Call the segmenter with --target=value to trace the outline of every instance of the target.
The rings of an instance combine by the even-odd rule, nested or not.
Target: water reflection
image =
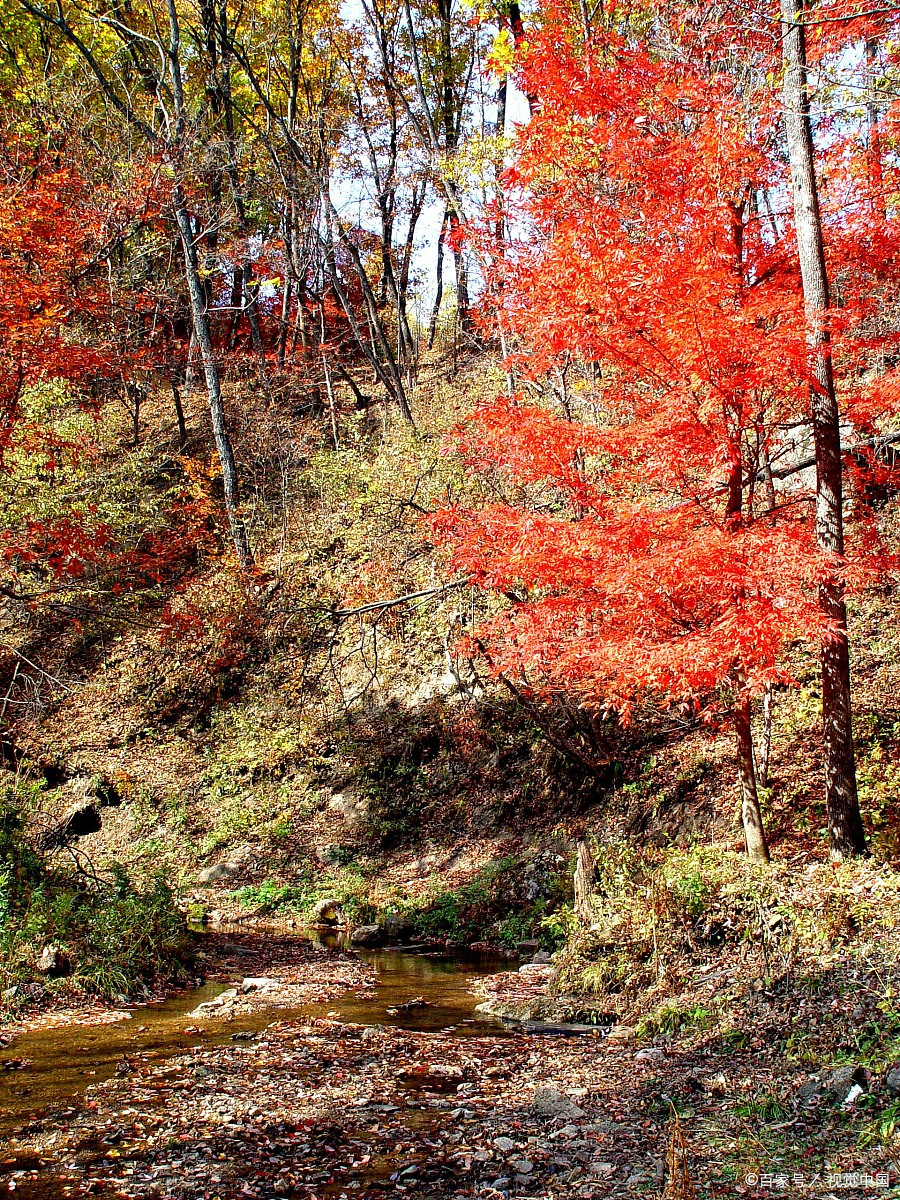
[[[347,1022],[430,1032],[444,1031],[455,1036],[494,1034],[507,1036],[500,1022],[474,1019],[475,996],[471,990],[473,978],[509,968],[506,960],[460,951],[409,953],[386,950],[360,950],[361,959],[375,967],[379,982],[372,995],[360,999],[350,992],[327,1003],[296,1008],[266,1008],[225,1021],[212,1020],[199,1029],[189,1015],[202,1002],[219,994],[228,985],[216,981],[180,994],[160,1004],[134,1009],[130,1018],[106,1025],[39,1029],[22,1035],[0,1053],[0,1137],[21,1124],[34,1114],[51,1107],[65,1107],[92,1084],[133,1069],[132,1065],[164,1060],[200,1045],[226,1043],[236,1033],[262,1030],[273,1022],[334,1013]],[[342,944],[338,934],[310,938],[314,944],[333,946]],[[426,1005],[405,1010],[399,1007],[421,996]],[[4,1069],[20,1059],[27,1061],[23,1069]]]

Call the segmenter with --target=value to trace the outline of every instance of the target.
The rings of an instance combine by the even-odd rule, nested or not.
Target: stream
[[[354,1024],[390,1026],[423,1032],[443,1032],[448,1036],[507,1035],[502,1023],[474,1017],[476,998],[471,992],[471,977],[509,969],[509,960],[457,950],[409,953],[387,950],[359,950],[359,958],[376,969],[379,984],[373,996],[363,998],[349,992],[326,1003],[263,1009],[225,1021],[210,1021],[200,1028],[190,1014],[203,1002],[214,998],[229,986],[225,982],[211,982],[180,993],[162,1003],[133,1008],[130,1018],[106,1025],[73,1025],[33,1030],[19,1035],[10,1046],[0,1050],[0,1140],[47,1108],[65,1109],[90,1086],[113,1076],[126,1057],[139,1055],[144,1062],[163,1061],[196,1047],[223,1044],[235,1040],[235,1034],[258,1032],[274,1022],[329,1015]],[[415,996],[424,997],[426,1006],[390,1014],[386,1012]],[[4,1066],[20,1059],[26,1064],[21,1070]]]

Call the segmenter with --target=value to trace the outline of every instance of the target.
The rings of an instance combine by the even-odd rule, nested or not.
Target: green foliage
[[[351,922],[367,920],[374,916],[375,910],[369,898],[369,889],[358,867],[348,864],[322,873],[313,871],[309,866],[298,873],[298,881],[293,884],[282,884],[269,878],[259,885],[250,885],[235,890],[231,895],[243,907],[267,913],[280,911],[295,912],[303,918],[310,918],[317,902],[324,899],[333,900]]]
[[[500,921],[497,932],[497,939],[501,945],[514,949],[518,943],[530,938],[534,921],[533,915],[524,913],[514,913]]]
[[[708,1028],[713,1018],[711,1012],[702,1006],[684,1007],[672,1002],[667,1002],[644,1016],[636,1028],[636,1033],[639,1038],[651,1038],[661,1035],[672,1035],[682,1030],[691,1029],[703,1030]]]
[[[790,1115],[791,1109],[775,1092],[770,1091],[750,1100],[737,1103],[733,1110],[736,1116],[762,1123],[773,1123],[781,1121]]]
[[[850,1032],[854,1049],[846,1054],[846,1059],[876,1067],[897,1061],[900,1057],[900,1013],[893,1006],[893,1001],[888,997],[879,1006],[883,1015],[878,1019],[868,1019],[854,1026]]]
[[[209,754],[202,778],[210,802],[216,814],[216,824],[205,834],[199,853],[205,857],[221,847],[254,833],[280,842],[289,837],[293,827],[293,810],[306,802],[307,810],[318,801],[318,796],[308,794],[303,782],[294,775],[303,747],[302,733],[298,724],[285,719],[283,713],[262,704],[220,707],[212,716]]]
[[[868,826],[873,832],[881,848],[888,853],[896,853],[900,847],[900,838],[896,825],[896,809],[897,797],[900,792],[900,766],[889,754],[881,744],[877,743],[867,749],[860,748],[857,759],[857,782],[860,805]],[[892,730],[893,739],[900,735],[900,727]]]
[[[60,925],[59,940],[71,942],[75,947],[76,963],[73,979],[87,990],[103,995],[130,991],[139,983],[181,974],[190,957],[190,943],[183,916],[176,907],[173,892],[165,879],[158,875],[141,888],[119,867],[112,889],[104,894],[76,894],[72,903],[69,921]]]
[[[880,1144],[887,1148],[895,1147],[900,1137],[900,1098],[888,1104],[874,1119],[865,1123],[859,1134],[859,1144],[861,1149],[866,1149],[876,1144]]]
[[[486,864],[468,883],[457,889],[444,891],[421,902],[419,907],[408,914],[421,934],[429,938],[444,939],[454,942],[471,942],[481,939],[492,925],[497,925],[505,944],[511,945],[531,933],[531,922],[523,922],[520,916],[509,913],[509,906],[503,899],[504,883],[514,872],[518,864],[515,858],[508,857]]]
[[[31,893],[40,883],[42,876],[42,862],[24,835],[24,819],[14,793],[8,791],[5,796],[0,796],[0,927],[10,924],[25,906]]]
[[[103,881],[48,862],[35,852],[27,837],[20,790],[9,789],[0,798],[0,980],[4,989],[28,981],[34,977],[37,956],[44,945],[54,944],[67,961],[70,974],[47,985],[59,989],[72,988],[107,997],[131,990],[157,979],[180,976],[191,957],[189,936],[169,885],[160,875],[140,886],[121,868],[113,868],[111,880]]]
[[[540,925],[540,939],[542,947],[549,950],[555,950],[566,942],[576,931],[578,924],[573,908],[568,904],[561,904],[548,915],[541,918]]]

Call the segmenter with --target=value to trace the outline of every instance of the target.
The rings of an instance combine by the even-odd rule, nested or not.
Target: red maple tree
[[[91,184],[73,167],[51,162],[10,142],[0,164],[0,487],[11,450],[39,459],[47,480],[66,461],[102,461],[103,448],[82,431],[75,440],[62,440],[57,426],[37,420],[21,401],[26,389],[63,383],[69,402],[99,417],[105,404],[106,385],[123,386],[139,371],[156,364],[159,348],[143,335],[147,297],[112,287],[107,273],[111,254],[137,224],[154,220],[154,190],[149,179],[138,180],[126,198]],[[86,504],[62,511],[50,519],[36,517],[12,523],[0,533],[0,561],[17,577],[29,573],[28,587],[0,583],[0,591],[38,606],[59,587],[102,572],[112,594],[148,587],[191,564],[199,542],[208,540],[209,513],[186,492],[172,503],[166,530],[146,531],[137,543],[120,541]],[[44,583],[35,591],[33,575]]]
[[[881,566],[883,556],[871,523],[862,521],[844,560],[836,563],[817,548],[812,488],[795,466],[807,450],[811,376],[802,292],[788,212],[773,212],[786,193],[786,168],[776,151],[778,96],[764,69],[777,52],[777,25],[764,37],[720,19],[707,26],[654,13],[652,46],[605,30],[586,35],[562,8],[552,8],[531,38],[521,84],[539,101],[506,184],[521,195],[517,226],[529,231],[506,255],[490,291],[502,322],[518,337],[517,370],[551,402],[504,398],[477,410],[459,437],[472,468],[489,473],[503,500],[476,511],[444,510],[433,523],[459,566],[484,588],[520,595],[480,632],[498,668],[542,689],[579,694],[587,705],[627,712],[640,693],[694,706],[726,700],[735,727],[745,835],[751,856],[769,857],[757,797],[750,719],[750,698],[784,676],[779,651],[791,640],[817,643],[836,635],[817,598],[818,583],[835,572],[847,583]],[[858,430],[870,434],[896,405],[897,375],[872,380],[869,369],[877,338],[869,325],[872,277],[894,290],[898,276],[896,252],[862,194],[872,176],[845,154],[842,185],[854,192],[833,205],[831,246],[847,279],[833,343],[848,372],[843,411]],[[731,53],[739,34],[742,63]]]

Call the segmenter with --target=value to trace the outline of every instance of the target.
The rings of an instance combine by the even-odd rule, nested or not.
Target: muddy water
[[[422,1031],[445,1031],[455,1036],[506,1032],[499,1023],[474,1019],[475,998],[469,990],[471,977],[509,968],[508,961],[461,953],[412,954],[387,951],[360,951],[360,957],[376,969],[379,981],[374,996],[362,1000],[350,992],[326,1004],[289,1008],[272,1008],[234,1017],[226,1023],[211,1021],[198,1030],[189,1014],[202,1002],[211,999],[227,987],[226,983],[210,983],[178,995],[161,1004],[133,1009],[129,1019],[103,1026],[75,1026],[36,1030],[22,1035],[0,1053],[0,1140],[47,1108],[65,1108],[89,1086],[130,1069],[129,1060],[141,1063],[162,1061],[198,1046],[228,1043],[235,1034],[261,1030],[273,1022],[335,1014],[345,1021],[361,1024],[381,1024]],[[425,1007],[388,1012],[419,996],[427,1002]],[[24,1061],[23,1069],[10,1069],[17,1060]]]

